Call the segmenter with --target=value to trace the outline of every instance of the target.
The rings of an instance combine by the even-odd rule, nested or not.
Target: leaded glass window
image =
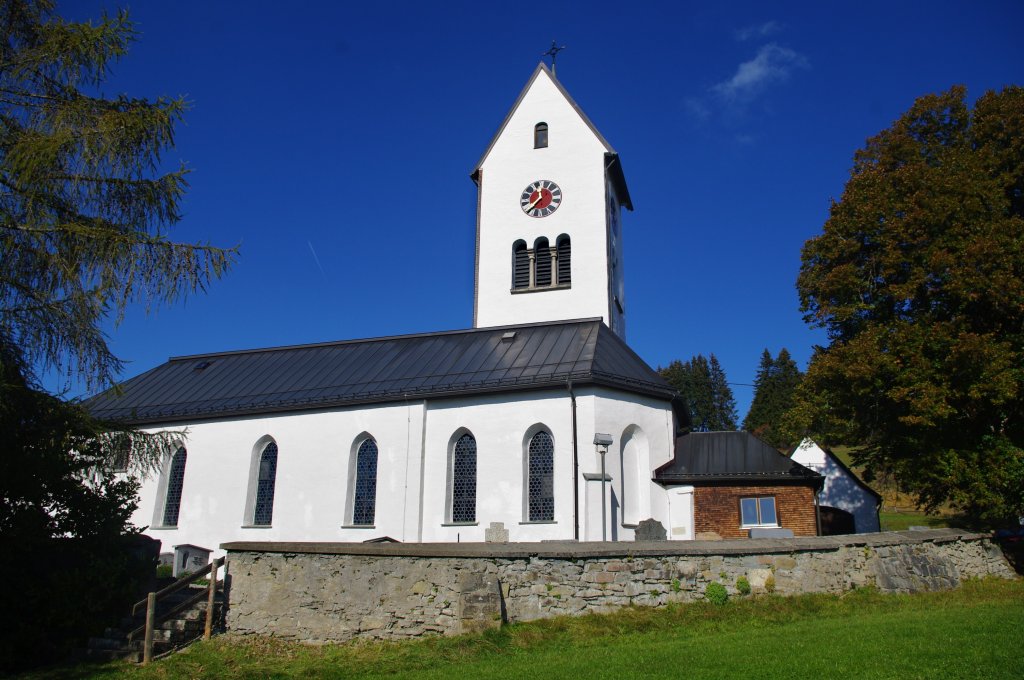
[[[475,522],[476,490],[476,445],[475,438],[468,433],[461,436],[455,443],[452,454],[451,492],[452,496],[451,522]]]
[[[187,455],[186,451],[183,447],[178,449],[172,457],[167,479],[163,520],[163,526],[170,527],[177,526],[180,512],[185,467]]]
[[[528,498],[529,502],[528,515],[528,521],[552,521],[554,516],[553,479],[553,459],[554,451],[552,438],[549,433],[542,431],[532,437],[529,444],[528,456]]]
[[[377,471],[378,448],[374,439],[370,438],[361,443],[357,452],[352,521],[353,525],[373,525],[375,518],[375,506]]]
[[[260,457],[253,521],[253,525],[267,526],[271,525],[272,521],[278,451],[277,443],[271,442],[264,447]]]

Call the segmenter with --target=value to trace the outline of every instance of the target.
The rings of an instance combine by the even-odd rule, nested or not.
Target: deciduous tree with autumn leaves
[[[1015,86],[984,94],[970,107],[963,86],[920,98],[892,126],[873,137],[855,154],[852,172],[840,200],[834,203],[822,234],[805,243],[797,286],[806,321],[828,331],[829,345],[816,350],[789,417],[790,428],[861,446],[856,458],[870,470],[890,472],[929,509],[946,503],[984,522],[1014,521],[1024,513],[1024,89]]]

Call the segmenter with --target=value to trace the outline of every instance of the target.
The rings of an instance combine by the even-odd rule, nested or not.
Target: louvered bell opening
[[[547,239],[539,239],[535,247],[535,258],[536,268],[535,285],[538,287],[546,287],[552,285],[552,259]]]
[[[513,277],[513,289],[525,289],[529,287],[529,258],[525,243],[521,242],[515,246],[514,254]]]
[[[564,237],[559,240],[557,245],[558,261],[558,281],[559,285],[567,285],[571,284],[571,246],[569,237]]]

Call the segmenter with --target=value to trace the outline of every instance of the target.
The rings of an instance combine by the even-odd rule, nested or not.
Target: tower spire
[[[564,46],[557,46],[557,42],[553,40],[550,49],[541,55],[544,56],[551,56],[551,67],[552,75],[556,75],[556,61],[557,53],[567,48]]]

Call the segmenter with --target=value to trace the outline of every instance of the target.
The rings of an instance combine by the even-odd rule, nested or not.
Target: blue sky
[[[718,355],[733,385],[741,420],[748,408],[760,353],[787,347],[803,368],[823,335],[802,322],[794,286],[803,242],[821,232],[832,199],[840,198],[855,149],[902,114],[918,96],[965,84],[972,100],[987,90],[1022,83],[1024,2],[689,3],[273,2],[199,2],[179,0],[130,5],[140,38],[103,87],[105,93],[150,97],[184,95],[192,103],[167,166],[183,161],[194,171],[175,239],[242,247],[238,264],[206,294],[146,315],[140,307],[109,333],[113,351],[128,362],[126,379],[177,355],[471,327],[475,187],[467,176],[553,38],[568,48],[558,58],[558,77],[621,156],[636,210],[624,216],[628,343],[653,367],[700,353]],[[60,3],[63,15],[81,20],[118,7],[116,3],[80,0]],[[79,388],[49,376],[47,387],[77,395]]]

